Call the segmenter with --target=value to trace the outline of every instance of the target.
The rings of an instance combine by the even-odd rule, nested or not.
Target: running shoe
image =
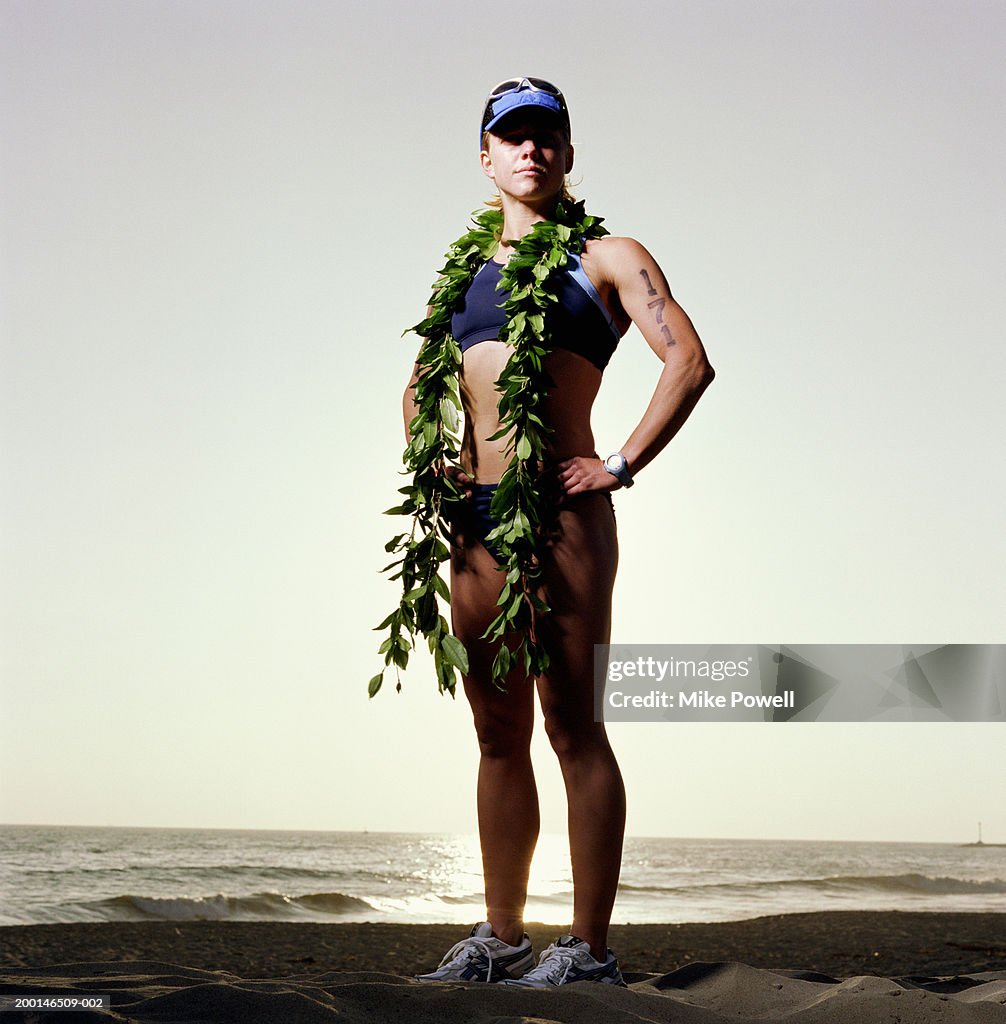
[[[587,943],[571,935],[566,935],[550,946],[541,954],[538,964],[518,979],[502,982],[508,985],[536,988],[550,988],[577,982],[595,982],[626,987],[615,956],[608,949],[606,961],[602,963],[594,958]]]
[[[530,940],[525,933],[520,945],[512,946],[493,936],[491,925],[487,922],[474,926],[470,936],[455,944],[447,953],[436,971],[414,977],[420,981],[468,981],[497,982],[518,979],[535,964]]]

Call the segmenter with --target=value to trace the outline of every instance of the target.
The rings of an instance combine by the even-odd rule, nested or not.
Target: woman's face
[[[561,190],[565,176],[573,167],[573,149],[564,130],[556,124],[552,118],[536,116],[533,112],[525,115],[516,115],[506,120],[489,135],[488,150],[484,150],[481,155],[483,170],[495,183],[500,192],[525,201],[551,198]]]

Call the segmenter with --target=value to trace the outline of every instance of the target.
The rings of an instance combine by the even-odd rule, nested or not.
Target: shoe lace
[[[460,965],[475,958],[479,952],[483,952],[488,962],[487,982],[491,980],[493,964],[493,950],[486,941],[478,937],[470,936],[460,941],[448,950],[441,962],[440,968],[449,965]]]
[[[536,980],[545,980],[557,985],[562,983],[578,958],[577,951],[569,948],[561,947],[551,944],[540,956],[538,965],[531,970],[525,977],[532,977]]]

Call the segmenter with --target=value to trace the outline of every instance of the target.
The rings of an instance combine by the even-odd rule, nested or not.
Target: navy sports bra
[[[570,253],[566,272],[552,280],[559,302],[549,310],[552,347],[573,352],[587,359],[603,372],[620,339],[619,331],[609,311],[583,269],[578,255]],[[451,318],[451,332],[463,352],[482,341],[495,340],[507,318],[501,305],[510,293],[498,289],[502,265],[490,259],[476,274],[464,297],[462,304]]]

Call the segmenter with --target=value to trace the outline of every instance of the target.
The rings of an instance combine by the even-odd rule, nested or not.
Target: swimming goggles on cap
[[[512,111],[524,106],[537,106],[559,115],[565,127],[569,129],[569,115],[562,92],[552,83],[540,78],[523,77],[506,79],[495,86],[490,92],[485,103],[480,130],[480,143],[485,132],[490,129],[504,116]]]
[[[555,85],[543,79],[530,77],[506,79],[495,86],[489,93],[489,100],[509,92],[519,91],[525,83],[529,89],[548,93],[561,99],[563,94]]]

